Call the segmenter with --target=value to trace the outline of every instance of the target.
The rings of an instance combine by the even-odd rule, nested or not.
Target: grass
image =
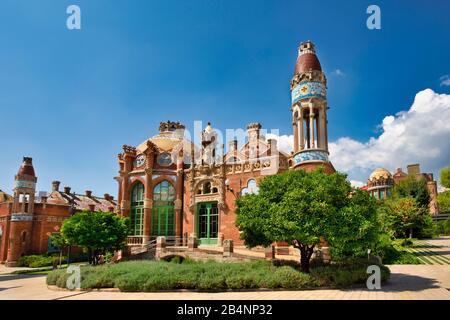
[[[345,287],[356,284],[365,284],[369,275],[366,273],[367,265],[363,263],[355,265],[335,265],[318,267],[311,270],[309,274],[298,271],[297,267],[285,265],[276,266],[267,261],[257,261],[233,263],[224,263],[212,261],[200,262],[186,260],[182,263],[175,263],[159,261],[131,261],[99,266],[82,266],[81,271],[81,289],[116,288],[126,292],[148,292],[164,290],[186,289],[204,291],[219,291],[231,289],[255,289],[260,288],[275,289],[279,288],[288,289],[310,289],[320,287]],[[68,275],[65,270],[54,270],[47,275],[47,284],[65,288]],[[382,280],[387,280],[389,276],[389,269],[382,266]]]

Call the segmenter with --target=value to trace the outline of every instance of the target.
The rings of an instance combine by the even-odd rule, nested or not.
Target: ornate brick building
[[[437,201],[438,190],[437,189],[437,183],[434,179],[432,173],[422,173],[419,164],[412,164],[407,166],[407,173],[403,172],[401,168],[397,168],[396,172],[392,174],[387,170],[383,168],[379,168],[373,171],[368,180],[366,188],[371,195],[377,199],[384,199],[388,197],[392,194],[392,190],[395,185],[406,179],[410,176],[414,177],[417,179],[422,179],[426,181],[427,187],[430,197],[429,210],[430,208],[430,214],[435,215],[439,213],[439,209]]]
[[[37,180],[31,158],[25,156],[14,181],[13,197],[0,191],[0,263],[4,263],[8,266],[15,266],[20,256],[31,254],[51,253],[56,250],[49,241],[51,234],[58,232],[63,221],[75,213],[82,210],[101,211],[115,211],[117,205],[112,196],[106,195],[102,198],[93,196],[91,191],[87,191],[84,195],[73,193],[69,187],[65,187],[63,192],[59,190],[60,182],[53,181],[53,189],[51,193],[36,197],[36,184]]]
[[[78,211],[87,209],[93,211],[113,211],[131,218],[132,231],[127,243],[132,246],[145,244],[151,237],[162,235],[185,239],[195,237],[198,244],[207,245],[221,245],[224,239],[233,239],[237,245],[242,245],[236,225],[235,200],[244,193],[258,192],[258,181],[262,176],[275,174],[283,171],[300,169],[311,170],[322,165],[328,173],[335,170],[328,159],[326,80],[312,42],[308,41],[300,45],[293,77],[290,86],[292,97],[291,111],[293,118],[294,150],[290,155],[279,151],[276,140],[266,139],[262,133],[262,126],[258,122],[247,125],[247,141],[240,147],[237,140],[229,142],[227,151],[218,143],[217,132],[209,123],[202,132],[200,144],[196,145],[184,137],[185,127],[180,123],[168,121],[160,124],[159,133],[135,147],[125,146],[118,156],[119,174],[116,178],[118,185],[118,203],[112,196],[94,197],[91,191],[76,195],[68,186],[61,190],[59,181],[53,182],[52,193],[36,195],[36,177],[31,158],[25,158],[16,176],[13,197],[0,191],[0,262],[13,267],[21,255],[51,252],[52,248],[49,238],[52,233],[58,232],[63,221]]]
[[[247,126],[247,142],[239,148],[236,140],[230,141],[226,154],[223,145],[219,145],[216,131],[209,122],[201,135],[201,142],[198,146],[184,138],[185,127],[180,123],[168,121],[160,124],[159,133],[136,147],[124,145],[122,151],[118,156],[119,167],[118,186],[118,198],[120,206],[120,213],[131,218],[133,233],[129,240],[129,244],[142,245],[152,238],[160,235],[185,239],[195,237],[198,243],[204,245],[221,245],[224,239],[231,239],[238,245],[242,245],[236,225],[235,201],[240,195],[250,192],[257,192],[258,179],[265,175],[272,175],[283,171],[301,169],[310,170],[323,166],[328,173],[335,171],[328,158],[326,80],[312,42],[308,41],[300,45],[293,78],[291,82],[294,143],[294,152],[289,155],[278,150],[276,140],[266,140],[261,133],[261,123],[252,123]]]

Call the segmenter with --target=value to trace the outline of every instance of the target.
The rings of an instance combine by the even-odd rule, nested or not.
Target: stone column
[[[166,240],[164,236],[158,236],[157,239],[156,244],[156,248],[155,255],[156,259],[159,259],[163,253],[164,250],[166,246]]]
[[[20,195],[16,190],[14,193],[14,198],[12,210],[13,213],[19,212],[19,207]]]
[[[325,149],[325,135],[324,116],[324,112],[323,108],[320,108],[318,114],[318,147],[322,149]]]
[[[191,235],[190,237],[189,235],[188,242],[188,251],[194,251],[197,246],[197,240],[195,236]]]
[[[30,195],[29,193],[28,209],[28,213],[31,214],[34,212],[34,207],[35,195],[36,194],[32,193]]]
[[[317,139],[317,148],[321,148],[322,143],[321,142],[321,138],[322,134],[320,128],[320,111],[318,111],[318,112],[315,119],[315,123]]]
[[[142,242],[146,243],[149,241],[151,234],[151,220],[153,201],[153,192],[152,175],[152,171],[150,167],[145,170],[145,179],[144,202],[144,210],[143,233],[144,238]]]
[[[299,134],[298,119],[297,119],[294,114],[293,124],[294,142],[294,153],[297,153],[299,148]]]
[[[231,257],[233,253],[234,250],[233,245],[233,240],[224,240],[223,245],[223,257]]]
[[[314,116],[315,118],[314,110],[312,106],[312,104],[310,104],[310,116],[309,114],[310,120],[309,118],[310,122],[310,144],[311,148],[315,148],[315,144],[314,139],[315,141],[314,130]]]
[[[269,245],[271,246],[265,247],[264,251],[265,255],[265,259],[270,260],[271,260],[275,259],[275,246],[273,245]]]
[[[176,191],[175,212],[175,236],[179,238],[176,239],[181,239],[183,232],[183,217],[182,213],[183,201],[182,203],[183,195],[183,154],[181,151],[178,158],[177,169]],[[178,240],[176,245],[179,245]]]
[[[21,208],[21,213],[25,213],[26,196],[26,195],[24,192],[22,199]]]
[[[131,196],[129,190],[129,178],[127,174],[126,173],[123,177],[122,182],[122,195],[121,208],[121,212],[122,216],[127,217],[129,216],[130,206],[130,198]]]
[[[305,118],[306,128],[306,148],[309,149],[311,148],[311,137],[310,122],[308,117]]]
[[[300,113],[300,117],[298,122],[299,122],[300,140],[300,150],[304,150],[305,148],[304,128],[304,121],[303,114],[303,110],[301,109]]]

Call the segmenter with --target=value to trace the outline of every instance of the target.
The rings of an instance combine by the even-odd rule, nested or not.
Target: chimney
[[[267,141],[269,145],[269,148],[273,149],[271,150],[276,150],[278,149],[277,140],[275,139],[268,139]]]
[[[233,151],[237,150],[238,142],[235,138],[234,140],[230,141],[229,144],[229,151],[233,152]]]
[[[53,181],[52,184],[52,190],[58,192],[59,192],[60,182],[61,181]]]
[[[408,175],[416,175],[420,174],[420,164],[412,164],[407,166],[407,171]]]
[[[92,196],[92,191],[90,190],[86,190],[85,193],[86,197],[87,197],[91,198]]]
[[[114,207],[110,206],[112,207],[108,207],[109,212],[114,212]]]
[[[261,129],[262,127],[260,123],[251,123],[247,125],[247,133],[250,144],[258,143],[259,138],[260,140],[261,134]]]
[[[89,206],[89,211],[94,212],[95,210],[95,204],[91,204],[87,205]]]
[[[64,193],[69,194],[70,194],[71,190],[71,187],[67,186],[65,186],[64,189]]]

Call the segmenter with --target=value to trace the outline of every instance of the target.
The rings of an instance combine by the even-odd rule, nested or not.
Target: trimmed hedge
[[[55,263],[59,263],[59,256],[39,255],[29,255],[27,256],[23,256],[19,258],[17,265],[19,267],[23,267],[38,268],[42,267],[51,266]],[[63,259],[65,258],[64,256]]]
[[[186,259],[182,264],[159,261],[133,261],[97,266],[87,266],[81,267],[81,289],[116,288],[126,292],[147,292],[163,290],[185,289],[211,291],[234,289],[278,288],[291,289],[303,289],[321,287],[343,287],[355,284],[365,284],[369,275],[366,272],[368,264],[347,265],[343,264],[313,268],[309,274],[298,271],[298,266],[294,267],[286,265],[276,266],[267,261],[258,261],[234,263],[224,263],[212,261],[202,262],[194,262]],[[68,275],[64,269],[59,269],[51,272],[47,277],[47,284],[65,288]],[[382,266],[382,280],[388,280],[390,272],[386,267]]]
[[[59,254],[50,255],[48,254],[44,254],[40,255],[29,255],[23,256],[19,258],[17,266],[19,267],[42,268],[40,267],[52,266],[55,262],[55,264],[59,264],[60,259]],[[79,262],[85,262],[89,260],[87,254],[82,253],[70,254],[70,263]],[[67,257],[62,255],[62,264],[67,263]]]

